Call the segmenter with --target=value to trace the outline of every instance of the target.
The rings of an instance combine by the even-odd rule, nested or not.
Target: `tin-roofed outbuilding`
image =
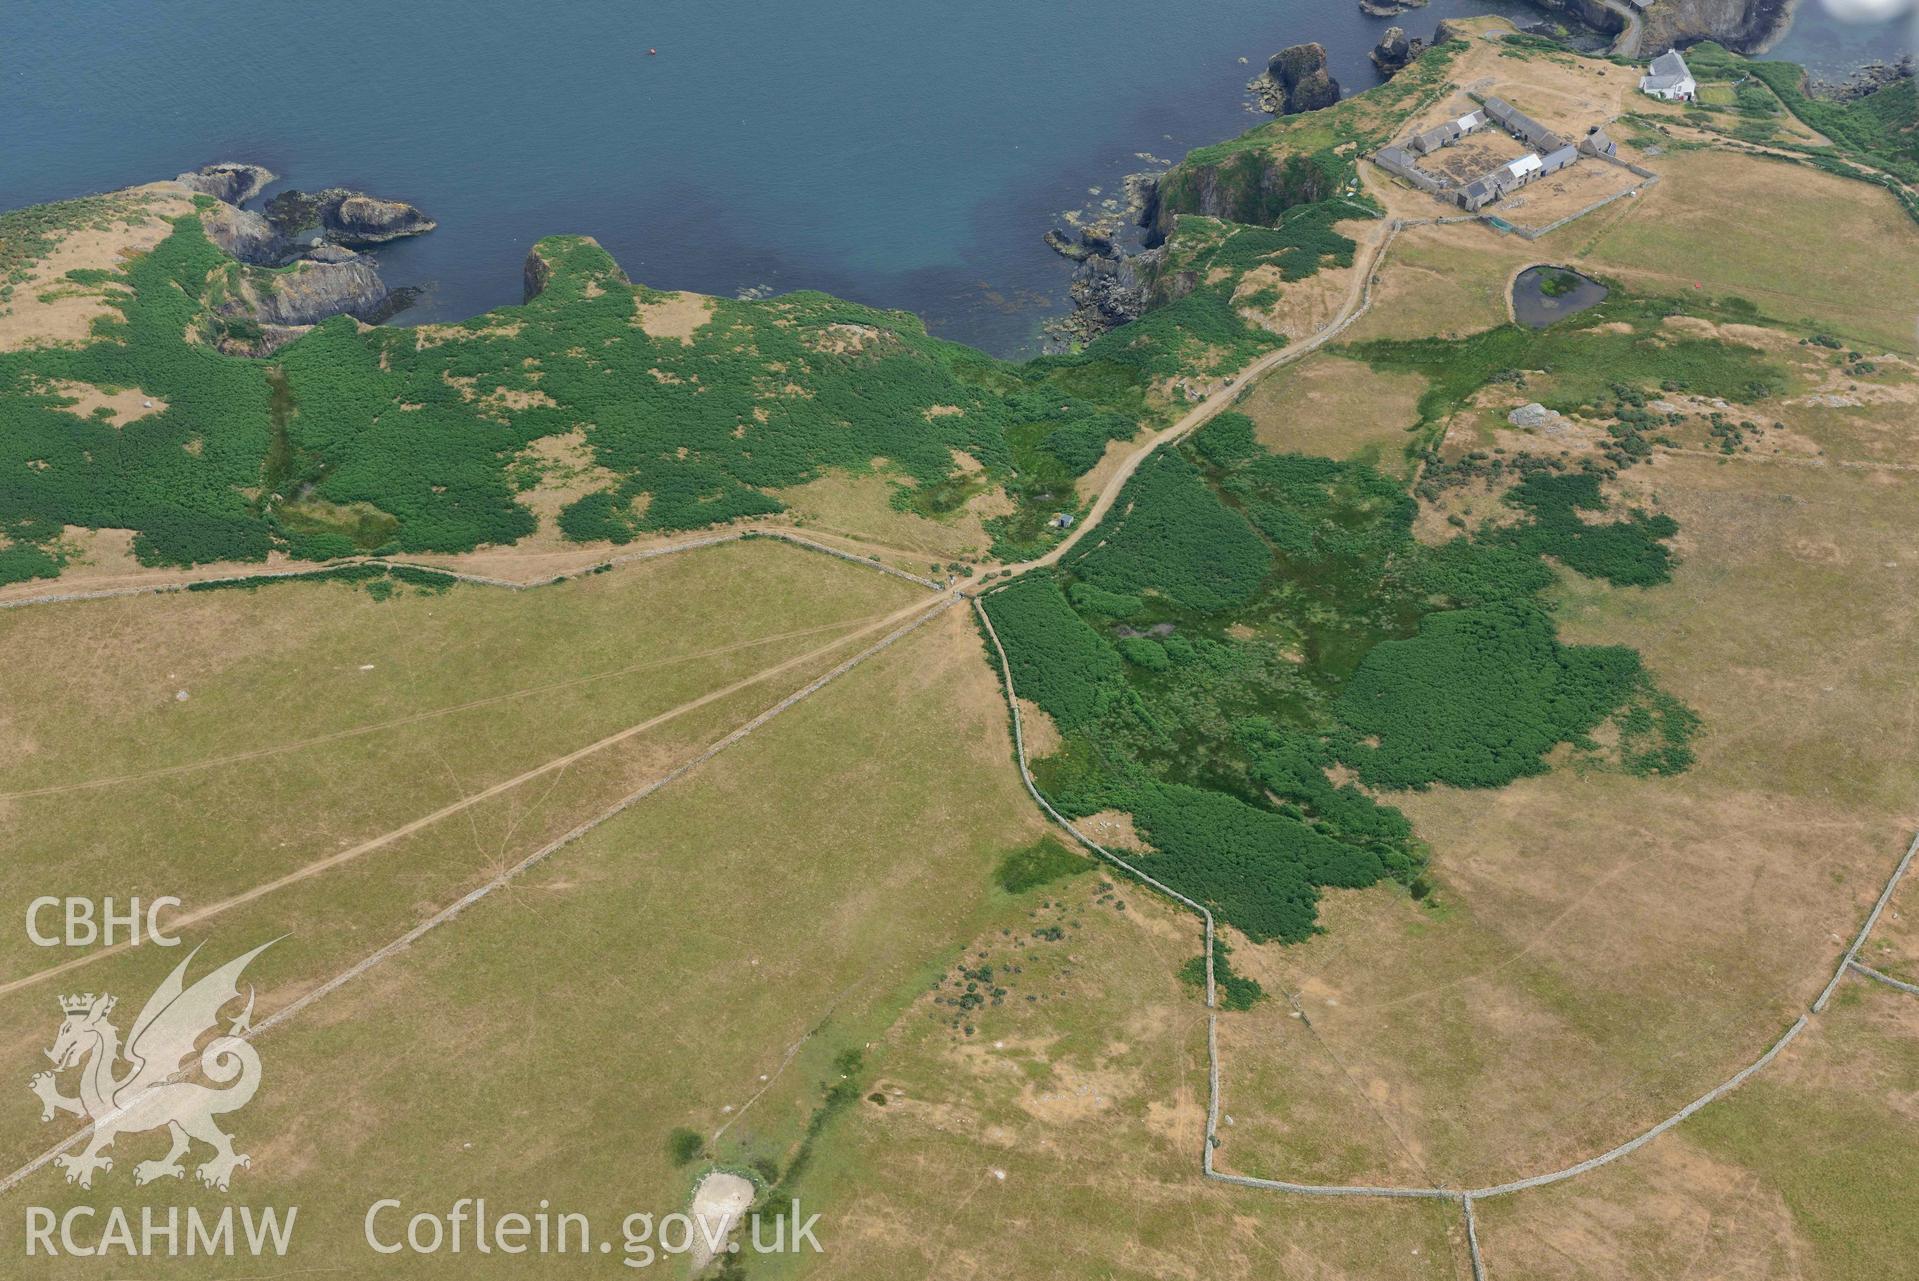
[[[1445,121],[1432,128],[1414,136],[1409,143],[1410,149],[1421,155],[1428,155],[1442,147],[1452,145],[1462,138],[1482,129],[1487,125],[1487,117],[1483,111],[1476,110],[1453,120]]]

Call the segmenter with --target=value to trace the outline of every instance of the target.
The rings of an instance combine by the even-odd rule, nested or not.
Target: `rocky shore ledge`
[[[1414,8],[1424,7],[1429,0],[1358,0],[1358,8],[1361,13],[1369,17],[1382,18],[1395,17]]]
[[[294,236],[317,227],[327,241],[350,247],[366,247],[432,231],[438,223],[410,204],[386,200],[343,188],[329,188],[315,194],[291,190],[276,195],[266,206],[265,217],[284,236]]]
[[[417,288],[389,289],[371,259],[350,246],[374,245],[432,230],[437,224],[414,206],[336,187],[311,195],[292,190],[273,197],[263,213],[241,208],[278,177],[262,166],[223,161],[178,176],[177,183],[214,201],[200,212],[207,238],[246,267],[229,280],[213,310],[225,320],[219,348],[235,354],[265,355],[334,315],[348,315],[373,324],[390,318],[418,297]],[[304,240],[301,234],[318,228],[321,234]]]
[[[1810,95],[1835,101],[1849,101],[1868,96],[1886,87],[1914,78],[1919,69],[1912,54],[1908,54],[1896,62],[1874,61],[1863,64],[1844,81],[1834,82],[1815,79],[1809,80],[1807,88]]]
[[[1142,315],[1149,303],[1147,285],[1155,252],[1131,252],[1128,234],[1148,225],[1147,214],[1157,188],[1157,172],[1140,172],[1125,176],[1120,196],[1103,199],[1096,208],[1062,214],[1062,225],[1049,228],[1042,237],[1050,249],[1078,265],[1068,288],[1074,307],[1068,314],[1047,323],[1043,344],[1047,351],[1067,350]],[[1142,153],[1139,158],[1164,165],[1158,158]]]

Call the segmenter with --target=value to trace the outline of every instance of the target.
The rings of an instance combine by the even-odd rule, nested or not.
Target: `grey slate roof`
[[[1640,87],[1643,92],[1658,92],[1671,89],[1692,76],[1681,54],[1676,50],[1670,50],[1652,60],[1647,75],[1641,78]]]
[[[1541,157],[1541,165],[1543,173],[1550,173],[1569,166],[1577,159],[1578,149],[1571,145],[1562,145]]]
[[[1678,50],[1674,49],[1653,58],[1649,68],[1649,75],[1656,77],[1667,76],[1678,78],[1690,75],[1689,68]]]
[[[1562,140],[1544,125],[1521,112],[1503,99],[1489,96],[1483,104],[1487,116],[1523,141],[1542,151],[1553,150],[1564,144]]]
[[[1380,167],[1428,192],[1438,192],[1442,185],[1437,178],[1419,169],[1414,156],[1403,148],[1396,146],[1387,146],[1374,153],[1373,159]]]

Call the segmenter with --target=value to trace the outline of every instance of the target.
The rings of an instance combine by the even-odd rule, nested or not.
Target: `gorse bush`
[[[1132,813],[1140,834],[1158,852],[1136,860],[1141,870],[1210,907],[1254,941],[1301,941],[1315,932],[1319,885],[1362,887],[1380,880],[1387,871],[1377,854],[1317,832],[1305,822],[1248,803],[1223,792],[1174,784],[1149,784],[1134,792]]]
[[[1070,606],[1054,578],[1032,575],[986,597],[984,604],[1006,651],[1015,689],[1048,713],[1063,730],[1096,722],[1125,691],[1119,656],[1101,635],[1088,626]]]
[[[1250,1008],[1265,996],[1262,986],[1257,980],[1237,974],[1230,965],[1230,947],[1216,935],[1213,946],[1213,970],[1219,1008],[1229,1011],[1238,1011]],[[1181,967],[1180,976],[1183,981],[1203,992],[1206,978],[1206,959],[1203,955],[1187,960]]]
[[[1671,556],[1665,542],[1678,531],[1672,517],[1632,511],[1622,519],[1596,523],[1583,520],[1578,513],[1604,511],[1606,504],[1599,491],[1599,476],[1589,472],[1565,474],[1537,473],[1525,477],[1508,496],[1508,501],[1528,512],[1533,518],[1506,531],[1504,537],[1525,550],[1552,557],[1581,574],[1622,585],[1646,586],[1669,581]]]

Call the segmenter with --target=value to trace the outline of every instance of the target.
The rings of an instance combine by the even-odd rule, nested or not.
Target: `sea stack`
[[[1271,89],[1262,96],[1262,105],[1276,114],[1292,114],[1319,109],[1336,104],[1341,96],[1340,87],[1329,71],[1326,50],[1317,41],[1289,47],[1270,58],[1265,78]]]
[[[1390,76],[1417,59],[1426,46],[1417,36],[1409,39],[1403,27],[1393,26],[1387,29],[1381,40],[1370,53],[1370,59],[1382,75]]]

